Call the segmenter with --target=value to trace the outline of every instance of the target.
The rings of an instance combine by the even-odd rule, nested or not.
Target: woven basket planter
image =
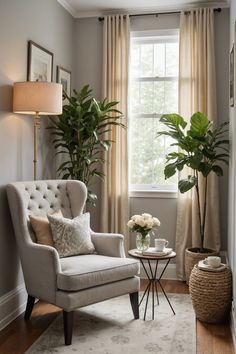
[[[186,283],[189,284],[189,278],[192,270],[195,264],[196,264],[201,260],[203,260],[209,256],[217,256],[218,254],[218,252],[214,250],[208,249],[206,249],[206,253],[202,253],[196,252],[197,250],[197,248],[190,248],[185,250],[185,267]]]
[[[219,323],[224,321],[228,315],[231,307],[232,295],[232,281],[231,272],[229,268],[225,268],[225,270],[218,272],[212,272],[206,271],[199,269],[197,265],[195,265],[191,273],[189,284],[189,288],[190,294],[195,312],[197,318],[201,321],[209,323]]]

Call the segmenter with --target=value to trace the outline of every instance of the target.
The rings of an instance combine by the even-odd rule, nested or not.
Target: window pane
[[[159,43],[154,45],[154,76],[161,76],[159,77],[165,76],[165,43]]]
[[[178,48],[179,44],[177,43],[166,43],[166,76],[173,76],[177,77],[178,75]]]
[[[153,113],[154,111],[153,102],[154,104],[154,83],[152,82],[134,82],[131,92],[131,106],[130,106],[132,114],[141,114],[139,113],[148,114]]]
[[[176,113],[178,110],[178,82],[176,81],[168,81],[170,82],[165,82],[165,109],[164,107],[165,112],[163,113]]]
[[[153,76],[153,44],[142,44],[140,47],[140,76],[143,77]]]
[[[165,156],[168,153],[174,150],[170,145],[173,141],[163,136],[158,138],[156,136],[158,131],[165,129],[157,118],[133,118],[131,121],[131,129],[132,133],[131,138],[130,165],[130,180],[131,184],[158,184],[169,185],[177,182],[177,176],[170,178],[172,179],[165,180],[164,176]]]
[[[170,145],[175,142],[172,138],[165,136],[156,137],[157,133],[158,132],[163,131],[167,129],[167,127],[162,123],[161,123],[159,119],[154,119],[153,122],[153,130],[155,133],[153,142],[154,158],[153,157],[154,162],[154,166],[153,168],[154,172],[153,176],[154,184],[161,184],[168,185],[177,184],[177,182],[178,176],[176,175],[166,180],[165,181],[164,174],[164,169],[166,160],[165,157],[168,153],[175,151],[176,149],[175,147]]]
[[[131,138],[131,149],[130,164],[131,184],[152,184],[152,163],[153,151],[152,147],[153,131],[152,119],[146,118],[133,118],[131,121],[131,129],[132,133]]]
[[[154,112],[157,113],[161,114],[165,112],[165,82],[163,81],[159,81],[154,83],[154,101],[153,99]]]
[[[131,88],[131,104],[130,106],[132,114],[151,114],[155,113],[160,114],[177,112],[178,108],[178,93],[177,95],[178,87],[178,82],[176,81],[139,82],[135,81]]]

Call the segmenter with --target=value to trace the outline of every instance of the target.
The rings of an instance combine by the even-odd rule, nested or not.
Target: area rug
[[[151,299],[149,299],[149,306],[146,321],[143,320],[143,304],[140,310],[140,319],[134,321],[128,295],[116,298],[83,308],[75,311],[74,322],[73,340],[71,346],[64,346],[62,315],[60,314],[50,326],[34,344],[28,349],[27,354],[71,354],[73,353],[86,354],[92,353],[97,354],[151,354],[155,353],[162,354],[196,354],[196,340],[195,317],[189,295],[169,294],[169,298],[175,310],[176,315],[173,314],[165,298],[160,293],[160,306],[155,305],[155,320],[151,320]]]

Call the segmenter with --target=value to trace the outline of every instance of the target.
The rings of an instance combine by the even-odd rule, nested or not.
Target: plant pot
[[[219,253],[215,250],[209,249],[204,249],[204,252],[199,252],[199,248],[189,248],[185,250],[185,267],[186,283],[189,284],[189,280],[191,272],[195,264],[196,264],[201,260],[203,260],[209,256],[217,256],[218,254]]]

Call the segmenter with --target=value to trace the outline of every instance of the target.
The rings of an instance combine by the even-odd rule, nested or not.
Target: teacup
[[[205,260],[207,264],[208,265],[214,268],[216,268],[220,266],[221,262],[221,258],[216,256],[208,256]]]
[[[169,242],[167,240],[158,238],[159,239],[155,239],[155,250],[159,252],[162,252],[163,251],[166,246],[167,248],[167,246]]]

